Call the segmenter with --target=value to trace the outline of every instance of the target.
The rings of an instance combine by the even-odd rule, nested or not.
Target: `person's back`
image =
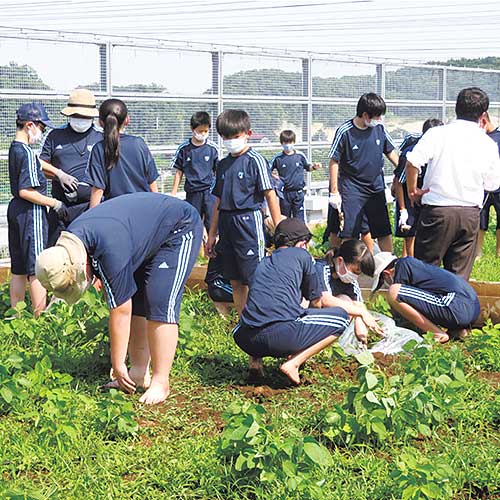
[[[308,300],[319,298],[310,294],[310,289],[318,289],[319,285],[315,272],[313,259],[306,249],[291,247],[277,249],[269,256],[263,259],[258,265],[250,285],[249,295],[241,316],[241,322],[250,327],[261,327],[274,322],[294,320],[304,312],[301,303],[303,295]],[[262,297],[266,297],[266,305],[264,310],[262,307]]]
[[[105,146],[104,141],[98,142],[92,149],[89,161],[87,174],[89,182],[92,186],[104,190],[104,199],[111,199],[124,194],[150,191],[150,184],[154,182],[158,176],[156,165],[147,145],[141,137],[124,134],[120,134],[120,155],[118,161],[110,170],[105,167]]]

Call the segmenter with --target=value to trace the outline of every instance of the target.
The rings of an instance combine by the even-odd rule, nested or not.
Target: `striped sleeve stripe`
[[[358,302],[363,302],[363,299],[360,287],[359,288],[359,284],[357,281],[353,283],[353,287],[354,293]]]
[[[324,265],[323,268],[323,278],[328,292],[332,294],[332,290],[330,284],[331,271],[329,266],[328,265]]]
[[[106,295],[110,308],[116,308],[117,306],[112,289],[106,276],[103,271],[102,267],[100,263],[96,258],[92,258],[92,265],[97,271],[101,279],[103,285],[106,292]]]
[[[338,147],[343,136],[347,131],[353,127],[352,121],[348,120],[350,121],[346,122],[340,126],[337,130],[331,147],[328,156],[328,158],[333,158],[334,155]]]
[[[455,296],[455,292],[451,292],[444,296],[440,296],[415,288],[402,285],[398,295],[414,298],[440,307],[445,307],[450,305],[453,300]]]
[[[270,177],[269,171],[269,167],[266,159],[261,155],[255,151],[250,149],[248,152],[249,156],[254,159],[257,164],[261,179],[262,185],[263,190],[268,190],[273,189]]]
[[[241,327],[241,323],[238,323],[234,328],[232,331],[233,336]]]
[[[190,140],[191,139],[189,139],[180,144],[173,156],[171,162],[171,168],[174,168],[176,162],[181,151],[185,146],[189,144]]]
[[[421,137],[421,135],[419,134],[406,134],[404,138],[399,147],[400,152],[401,151],[405,149],[414,139],[417,139]]]
[[[385,135],[389,143],[390,143],[396,150],[397,146],[392,138],[384,125],[382,125]]]
[[[307,165],[308,166],[312,165],[312,163],[302,151],[296,151],[297,154],[301,155],[304,159]]]
[[[190,231],[182,236],[182,243],[179,252],[176,272],[168,303],[167,318],[168,323],[177,323],[175,315],[175,309],[177,298],[180,292],[185,279],[192,249],[193,235],[192,231]]]

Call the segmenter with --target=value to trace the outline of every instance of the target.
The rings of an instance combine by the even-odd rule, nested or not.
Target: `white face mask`
[[[282,144],[282,147],[285,152],[289,152],[294,151],[294,144]]]
[[[200,142],[204,142],[207,140],[208,136],[208,132],[206,133],[200,133],[193,131],[193,136],[196,140]]]
[[[41,130],[38,126],[34,125],[35,132],[31,130],[33,129],[28,129],[28,138],[29,144],[34,144],[39,143],[42,138],[43,134]]]
[[[223,142],[223,146],[227,149],[230,154],[237,154],[241,152],[245,147],[247,142],[247,137],[239,137],[237,138],[224,140]]]
[[[93,120],[94,119],[90,118],[69,117],[69,123],[71,127],[75,132],[79,133],[83,133],[90,129],[93,123]]]
[[[381,120],[376,120],[372,119],[370,120],[365,120],[365,125],[368,127],[373,128],[377,126],[378,125],[383,125],[384,122]]]
[[[344,262],[343,261],[343,266],[345,270],[345,273],[341,273],[340,270],[340,266],[337,260],[335,263],[335,267],[336,273],[342,282],[347,284],[351,284],[357,281],[358,277],[359,276],[355,273],[354,273],[348,269]]]

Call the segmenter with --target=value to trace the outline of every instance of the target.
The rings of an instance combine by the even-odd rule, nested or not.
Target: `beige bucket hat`
[[[84,117],[93,118],[98,116],[99,112],[96,106],[96,100],[94,94],[90,91],[86,89],[75,89],[70,94],[67,106],[60,113],[66,116],[79,115]]]
[[[44,288],[54,293],[55,296],[60,298],[71,304],[77,302],[88,287],[87,274],[86,276],[87,253],[82,241],[72,233],[66,231],[62,231],[61,235],[54,246],[47,249],[40,253],[36,261],[35,270],[36,276]]]

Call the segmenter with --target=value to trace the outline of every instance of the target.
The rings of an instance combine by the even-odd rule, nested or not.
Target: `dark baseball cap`
[[[312,235],[305,223],[301,220],[297,218],[287,218],[280,222],[276,228],[274,236],[275,247],[286,246],[292,246],[299,241],[309,241],[312,237]]]
[[[51,128],[55,128],[55,127],[50,120],[44,106],[42,104],[34,103],[27,103],[20,106],[16,113],[17,119],[21,121],[26,121],[41,122],[46,126]]]

